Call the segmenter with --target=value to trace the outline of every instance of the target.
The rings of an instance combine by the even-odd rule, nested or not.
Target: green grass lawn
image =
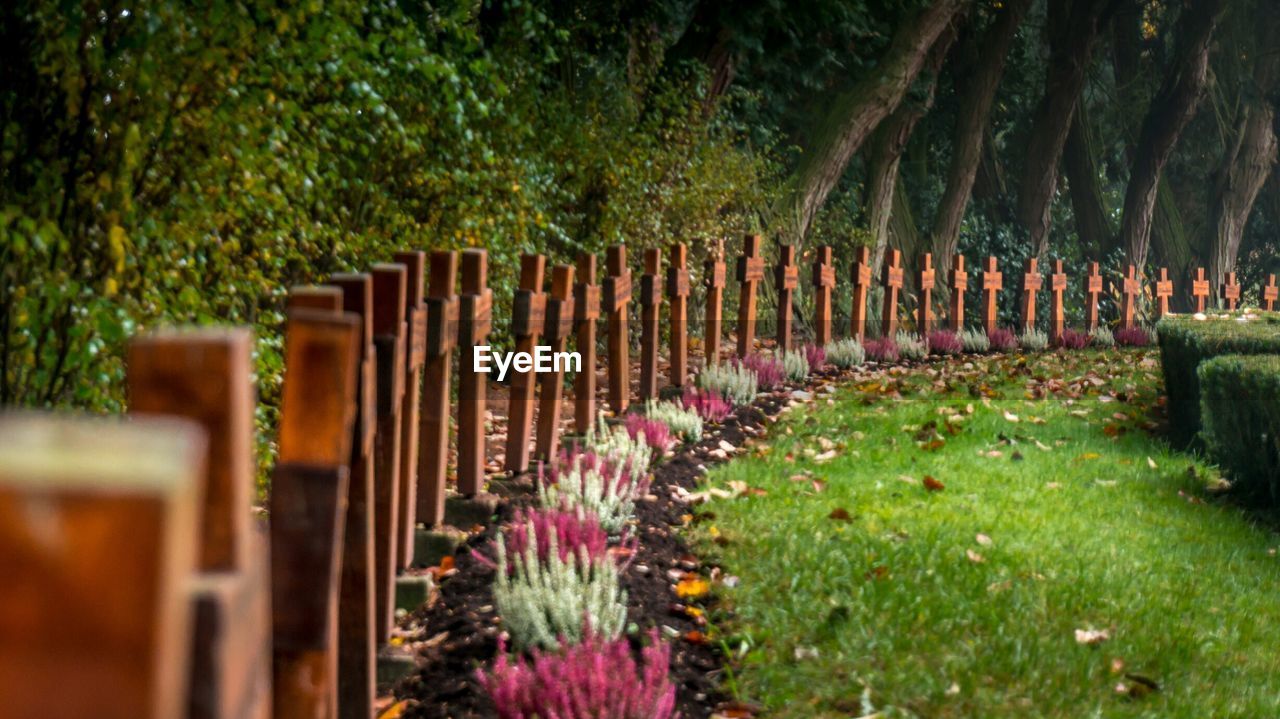
[[[718,636],[737,659],[730,687],[777,717],[919,716],[924,717],[1278,717],[1280,708],[1280,538],[1211,493],[1217,472],[1189,455],[1171,451],[1154,435],[1160,384],[1157,352],[1131,350],[953,360],[921,369],[865,372],[781,418],[752,453],[710,472],[708,486],[733,489],[736,497],[702,504],[694,533],[703,556],[718,561],[740,581],[717,588],[732,617],[719,620]]]

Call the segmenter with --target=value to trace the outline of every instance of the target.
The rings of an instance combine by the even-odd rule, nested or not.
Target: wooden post
[[[851,336],[861,343],[864,339],[868,324],[867,313],[867,301],[872,279],[868,247],[860,247],[857,251],[852,271],[853,298],[851,310]]]
[[[902,287],[904,277],[901,265],[901,251],[894,249],[887,249],[885,255],[885,263],[882,281],[884,288],[884,294],[882,312],[882,337],[893,338],[898,328],[897,309],[899,291]]]
[[[792,347],[792,308],[793,294],[799,283],[799,269],[796,264],[795,245],[782,245],[779,249],[779,261],[775,268],[775,287],[777,295],[776,344],[783,351],[789,351]]]
[[[596,373],[597,369],[596,342],[597,323],[600,313],[600,287],[596,282],[596,257],[590,253],[581,253],[578,258],[577,268],[578,282],[575,286],[574,316],[575,328],[575,345],[583,363],[574,380],[575,414],[575,428],[578,433],[585,434],[591,429],[595,421]]]
[[[486,445],[485,423],[487,376],[474,370],[474,347],[485,345],[491,327],[492,305],[492,290],[487,287],[487,250],[473,248],[462,251],[461,278],[461,293],[459,297],[459,317],[458,446],[457,487],[460,494],[469,497],[480,493],[484,481]]]
[[[535,456],[544,463],[555,459],[558,448],[563,387],[563,373],[565,368],[558,358],[565,350],[568,339],[572,334],[575,316],[575,301],[573,295],[574,267],[569,265],[558,265],[553,268],[551,293],[546,301],[544,333],[552,355],[552,371],[540,375],[539,406]]]
[[[815,344],[824,347],[833,340],[832,314],[832,296],[836,283],[836,273],[833,258],[833,248],[827,244],[817,248],[812,277],[815,299]]]
[[[458,338],[459,301],[454,291],[457,276],[458,254],[454,251],[433,251],[430,256],[428,294],[425,303],[427,316],[424,352],[424,386],[421,410],[419,472],[417,498],[417,520],[429,527],[437,526],[444,521],[444,503],[447,479],[452,353]]]
[[[186,694],[192,638],[190,580],[197,558],[198,503],[206,450],[203,432],[191,423],[169,418],[138,418],[132,421],[17,412],[0,415],[0,553],[5,589],[0,592],[0,694],[4,716],[112,719],[170,719],[187,716]]]
[[[670,345],[669,372],[670,383],[678,388],[684,386],[688,379],[688,334],[687,303],[690,292],[690,280],[687,265],[687,247],[683,244],[678,244],[673,247],[671,264],[668,269],[666,288],[669,304]]]
[[[608,274],[603,285],[603,310],[607,314],[608,372],[608,390],[610,406],[616,415],[620,415],[628,408],[630,391],[629,368],[628,304],[631,299],[631,274],[627,264],[625,245],[616,245],[608,248],[606,261]]]
[[[1134,318],[1138,296],[1142,290],[1140,281],[1137,276],[1135,266],[1131,264],[1127,266],[1126,273],[1122,280],[1121,288],[1122,300],[1122,308],[1121,327],[1127,329],[1134,326]]]
[[[754,344],[756,321],[756,285],[763,280],[764,270],[763,258],[759,256],[762,239],[760,235],[746,235],[743,242],[743,255],[739,259],[737,267],[737,279],[740,284],[740,295],[738,312],[737,351],[739,357],[745,357],[754,350]]]
[[[350,459],[356,395],[359,321],[351,315],[306,309],[290,310],[285,332],[285,369],[278,434],[278,452],[271,483],[270,512],[274,719],[307,719],[337,716],[338,645],[337,630],[340,574],[349,482],[348,464]]]
[[[411,566],[413,559],[415,527],[417,523],[417,493],[418,479],[422,372],[425,361],[426,329],[427,314],[424,302],[424,285],[425,253],[421,251],[401,251],[393,254],[394,261],[406,268],[405,312],[406,330],[404,357],[405,379],[400,414],[401,437],[400,441],[399,488],[396,544],[395,551],[397,572],[402,572]]]
[[[951,294],[949,326],[952,331],[958,334],[964,330],[965,313],[964,300],[967,287],[968,275],[965,269],[965,259],[963,255],[957,254],[953,256],[953,265],[950,275]]]
[[[918,330],[926,339],[933,323],[932,316],[932,294],[936,281],[936,273],[932,263],[932,253],[923,253],[921,267],[918,278],[919,300],[917,311],[917,322]]]
[[[1237,280],[1237,276],[1235,272],[1227,272],[1224,282],[1221,289],[1221,296],[1228,310],[1235,310],[1239,300],[1241,292],[1241,288]]]
[[[546,293],[542,290],[546,257],[542,255],[524,254],[521,258],[520,286],[516,291],[513,306],[512,333],[515,339],[517,353],[524,353],[533,356],[546,321]],[[506,470],[515,473],[527,472],[530,456],[530,442],[535,401],[536,378],[532,366],[527,366],[521,371],[518,363],[513,361],[511,369],[510,391],[508,406],[508,429],[505,464]]]
[[[402,264],[375,264],[370,268],[373,279],[373,323],[376,369],[378,377],[374,465],[375,469],[374,522],[375,546],[375,600],[376,640],[379,648],[387,643],[394,623],[396,558],[399,510],[401,417],[400,412],[404,395],[406,271]]]
[[[1067,276],[1064,271],[1064,264],[1062,260],[1055,260],[1050,280],[1051,287],[1050,326],[1051,343],[1060,344],[1065,330],[1064,295],[1067,285]]]
[[[641,342],[639,395],[641,399],[657,399],[658,362],[660,331],[659,322],[662,293],[661,249],[652,248],[645,251],[645,268],[641,278]]]
[[[1209,282],[1205,275],[1205,269],[1202,267],[1198,267],[1192,283],[1192,293],[1196,307],[1196,313],[1202,313],[1205,311],[1208,297],[1210,293]]]
[[[1023,278],[1023,285],[1021,307],[1021,317],[1022,333],[1034,329],[1036,318],[1036,301],[1038,292],[1043,288],[1043,278],[1039,271],[1037,258],[1031,257],[1026,262]]]
[[[1263,306],[1265,311],[1274,311],[1277,300],[1280,298],[1280,287],[1277,287],[1276,274],[1269,274],[1267,283],[1263,288],[1262,294]]]
[[[722,249],[718,249],[716,255],[705,262],[704,269],[704,283],[706,288],[704,338],[704,366],[712,366],[717,364],[719,359],[723,317],[722,313],[723,291],[726,284],[726,265],[723,259]]]
[[[998,316],[998,294],[1003,288],[1002,284],[1003,276],[998,270],[997,259],[993,256],[988,256],[983,274],[983,284],[984,306],[983,325],[988,336],[997,328]]]
[[[315,309],[323,312],[336,313],[341,312],[342,300],[342,293],[339,288],[325,285],[294,286],[289,290],[286,300],[286,310],[303,309]]]
[[[1090,262],[1084,285],[1086,301],[1085,312],[1086,316],[1085,323],[1086,332],[1092,332],[1098,325],[1099,318],[1098,305],[1103,286],[1103,281],[1100,274],[1098,262]]]
[[[1169,303],[1170,299],[1173,294],[1173,282],[1169,279],[1167,268],[1161,267],[1159,270],[1159,276],[1155,286],[1155,293],[1157,301],[1156,319],[1162,318],[1169,314]]]
[[[376,424],[377,379],[374,362],[372,315],[372,280],[370,275],[345,273],[332,276],[330,281],[343,291],[343,311],[354,314],[359,320],[357,401],[350,461],[348,500],[341,571],[338,623],[339,668],[338,673],[339,717],[343,719],[368,719],[373,710],[375,681],[374,567],[373,510],[374,480],[372,459]]]

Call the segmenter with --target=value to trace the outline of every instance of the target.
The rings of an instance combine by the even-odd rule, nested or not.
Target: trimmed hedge
[[[1206,359],[1227,354],[1251,355],[1264,354],[1280,354],[1280,313],[1238,312],[1211,315],[1208,319],[1198,320],[1188,315],[1167,317],[1158,323],[1157,331],[1171,423],[1172,440],[1180,446],[1186,446],[1196,439],[1201,429],[1200,386],[1196,368]]]
[[[1215,460],[1232,475],[1235,487],[1246,497],[1268,503],[1276,503],[1280,498],[1280,355],[1239,355],[1217,356],[1201,364],[1196,373],[1200,382],[1204,440]]]

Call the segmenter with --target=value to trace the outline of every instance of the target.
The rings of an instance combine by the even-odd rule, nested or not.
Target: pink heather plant
[[[988,338],[992,350],[1001,351],[1009,351],[1016,350],[1019,346],[1019,342],[1015,334],[1011,331],[1007,329],[997,327],[988,334]]]
[[[719,392],[709,389],[700,390],[692,386],[686,386],[683,393],[682,402],[685,408],[692,408],[705,421],[720,423],[733,413],[733,405],[721,396]]]
[[[675,445],[675,440],[671,434],[670,428],[664,423],[641,414],[632,413],[627,415],[625,423],[626,430],[631,438],[635,439],[641,435],[648,446],[661,452],[665,452]]]
[[[928,335],[928,345],[931,353],[942,355],[951,355],[960,354],[963,350],[963,344],[959,336],[955,333],[949,330],[935,330]]]
[[[1058,341],[1056,346],[1066,349],[1082,349],[1088,346],[1090,339],[1089,334],[1073,329],[1068,328],[1063,330],[1062,335]]]
[[[898,361],[899,355],[897,344],[893,338],[883,337],[884,338],[868,339],[863,342],[863,345],[867,358],[879,362],[890,363]]]
[[[608,555],[608,535],[593,515],[580,511],[552,509],[518,510],[512,521],[502,528],[502,537],[508,557],[523,556],[530,545],[529,531],[531,524],[534,536],[532,540],[536,546],[536,556],[542,565],[549,564],[552,536],[556,538],[557,558],[564,563],[584,551],[588,560],[592,563]],[[475,556],[486,565],[494,566],[493,562],[476,551]],[[515,563],[509,563],[508,572],[515,572]]]
[[[624,639],[605,641],[590,636],[578,645],[563,645],[558,653],[533,652],[531,662],[520,656],[510,660],[503,645],[491,672],[477,670],[478,680],[494,701],[499,719],[672,719],[675,708],[675,688],[669,677],[670,648],[653,630],[650,634],[650,645],[641,650],[641,667],[637,665],[628,641]]]
[[[825,347],[815,344],[808,344],[803,347],[803,352],[810,368],[810,372],[815,372],[821,369],[826,363],[826,352]]]
[[[1115,341],[1118,346],[1125,346],[1138,347],[1147,346],[1150,342],[1150,335],[1146,330],[1140,327],[1131,327],[1116,330],[1114,333]]]
[[[770,391],[781,385],[786,376],[785,369],[781,361],[771,356],[760,354],[751,354],[746,357],[735,361],[740,365],[756,373],[758,389],[762,391]]]

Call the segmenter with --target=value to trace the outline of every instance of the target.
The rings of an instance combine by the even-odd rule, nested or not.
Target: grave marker
[[[457,490],[465,497],[474,496],[481,491],[484,479],[486,446],[485,416],[487,389],[487,376],[474,368],[474,347],[486,345],[491,326],[492,304],[492,291],[487,285],[487,250],[472,248],[463,251],[461,261],[461,291],[459,298],[458,344],[459,350],[458,409]]]
[[[832,296],[836,283],[836,273],[833,258],[833,248],[827,244],[817,248],[813,269],[812,281],[815,295],[815,344],[824,347],[833,340],[832,314]]]
[[[764,277],[764,259],[759,256],[762,239],[760,235],[746,235],[743,242],[743,256],[739,258],[737,269],[737,279],[740,285],[737,352],[740,357],[745,357],[753,351],[756,325],[756,286]]]
[[[575,344],[582,361],[581,371],[576,374],[574,383],[575,405],[575,430],[583,435],[591,429],[595,421],[596,372],[597,367],[596,346],[596,326],[600,311],[600,287],[596,282],[596,257],[590,253],[583,253],[578,256],[577,273],[579,281],[575,286],[574,316],[575,328]]]
[[[397,571],[404,571],[412,564],[414,547],[414,530],[417,523],[417,495],[419,456],[421,390],[426,351],[427,314],[424,302],[424,285],[425,253],[421,251],[401,251],[393,254],[394,261],[406,268],[405,314],[406,322],[405,353],[405,383],[400,410],[401,424],[397,533],[395,554]]]
[[[1202,313],[1205,311],[1208,298],[1210,293],[1209,282],[1205,275],[1205,271],[1203,267],[1198,267],[1192,283],[1192,294],[1196,307],[1196,313]]]
[[[716,365],[719,360],[722,325],[722,313],[723,291],[726,284],[726,265],[723,259],[722,248],[719,248],[715,257],[707,260],[704,265],[704,281],[706,288],[704,339],[704,366]]]
[[[1103,280],[1100,274],[1098,262],[1090,262],[1084,285],[1086,300],[1086,311],[1085,328],[1087,332],[1092,332],[1098,325],[1099,316],[1098,311],[1099,300],[1103,287]]]
[[[1280,287],[1277,287],[1276,274],[1269,274],[1267,284],[1263,287],[1262,296],[1265,311],[1274,311],[1277,299],[1280,299]]]
[[[608,372],[608,391],[610,405],[616,415],[620,415],[628,408],[630,391],[629,368],[628,304],[631,299],[631,274],[627,264],[625,245],[616,245],[608,248],[606,262],[608,275],[603,286],[603,301],[602,310],[607,314]]]
[[[341,312],[342,298],[342,291],[336,287],[324,285],[310,285],[306,286],[297,286],[290,289],[286,299],[286,310],[303,309],[313,309],[325,312],[336,313]]]
[[[779,262],[775,267],[774,278],[777,295],[776,344],[783,351],[789,351],[792,347],[792,313],[793,295],[799,283],[799,269],[796,264],[795,245],[784,245],[779,247]]]
[[[903,270],[901,266],[901,252],[896,249],[890,249],[886,252],[883,282],[884,292],[882,315],[882,337],[893,338],[896,334],[898,325],[897,310],[899,292],[903,285]]]
[[[685,244],[678,244],[673,247],[671,265],[668,269],[666,289],[669,303],[670,345],[669,374],[671,385],[678,387],[684,386],[688,379],[688,331],[687,306],[690,293],[690,278],[687,266],[687,248]]]
[[[869,249],[865,246],[857,249],[855,261],[852,268],[852,275],[853,297],[851,309],[851,334],[859,343],[863,342],[868,324],[867,313],[867,307],[868,293],[871,286],[872,276],[870,264]]]
[[[656,399],[658,374],[659,322],[662,291],[661,260],[661,249],[651,248],[645,251],[644,262],[644,272],[640,278],[641,334],[639,395],[641,399]]]
[[[1023,277],[1023,285],[1021,307],[1021,323],[1023,332],[1034,329],[1036,317],[1036,303],[1037,295],[1043,286],[1043,278],[1039,271],[1037,258],[1031,257],[1026,262]]]
[[[425,303],[427,317],[424,353],[425,358],[424,385],[421,409],[419,472],[419,487],[417,493],[417,520],[429,527],[437,526],[444,521],[444,502],[447,482],[452,352],[458,337],[459,300],[454,291],[458,266],[458,254],[454,251],[433,251],[430,256],[428,294]]]
[[[997,328],[998,314],[997,304],[998,300],[998,294],[1003,288],[1002,281],[1004,276],[998,270],[997,259],[993,256],[988,256],[983,274],[983,286],[984,306],[983,325],[988,336]]]
[[[1235,310],[1241,295],[1241,288],[1237,280],[1237,276],[1235,272],[1227,272],[1224,282],[1221,289],[1221,296],[1228,310]]]
[[[542,289],[544,279],[545,259],[543,255],[524,254],[521,258],[519,287],[514,294],[512,332],[515,339],[515,352],[533,355],[546,321],[546,294]],[[530,453],[529,447],[535,402],[536,377],[531,366],[520,372],[513,362],[508,407],[508,428],[505,467],[509,472],[522,473],[528,470]]]
[[[1169,303],[1170,299],[1173,294],[1173,282],[1169,279],[1167,268],[1161,267],[1159,270],[1159,277],[1155,284],[1155,293],[1157,301],[1156,319],[1162,318],[1169,314]]]
[[[968,275],[965,269],[965,259],[963,255],[957,254],[953,258],[953,265],[950,273],[951,295],[949,326],[952,331],[958,334],[963,331],[965,317],[964,296],[967,289]]]
[[[546,302],[544,335],[554,357],[565,350],[568,339],[572,334],[575,316],[575,301],[573,296],[574,268],[568,265],[558,265],[553,268],[551,293]],[[536,457],[544,462],[554,460],[557,454],[563,389],[563,364],[553,360],[552,371],[539,376],[540,389],[537,433],[536,438]],[[584,367],[579,371],[590,371]]]
[[[1131,264],[1127,266],[1125,275],[1122,280],[1121,290],[1122,298],[1122,308],[1121,327],[1126,329],[1134,327],[1134,319],[1138,297],[1142,291],[1142,284],[1136,273],[1136,267]]]
[[[1057,344],[1061,342],[1065,329],[1064,296],[1067,285],[1067,276],[1064,271],[1064,264],[1062,260],[1055,260],[1050,280],[1051,289],[1050,324],[1050,338],[1052,343]]]
[[[923,253],[920,272],[918,276],[919,298],[916,321],[919,332],[926,338],[933,322],[932,315],[932,292],[936,283],[936,273],[933,266],[931,253]]]
[[[371,267],[373,282],[373,332],[378,381],[374,462],[375,472],[374,521],[376,642],[379,648],[387,643],[394,623],[396,556],[399,534],[401,410],[404,392],[406,267],[398,264],[380,263]]]

